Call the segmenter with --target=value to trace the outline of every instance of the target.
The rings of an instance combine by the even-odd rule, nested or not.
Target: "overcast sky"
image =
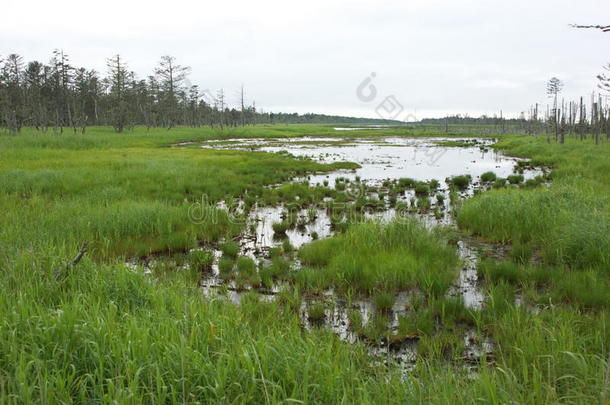
[[[300,2],[283,0],[257,1],[107,0],[103,2],[76,0],[39,1],[1,0],[3,16],[0,26],[0,55],[19,53],[27,60],[48,61],[54,48],[63,48],[70,56],[73,64],[105,72],[105,58],[120,53],[140,77],[150,75],[161,54],[171,54],[180,64],[192,66],[191,82],[209,90],[224,88],[231,102],[236,103],[239,86],[244,83],[247,98],[266,110],[304,113],[309,112],[374,117],[385,110],[377,108],[389,96],[402,106],[401,118],[414,113],[418,118],[457,113],[493,114],[503,110],[505,115],[516,115],[536,102],[546,103],[545,82],[554,75],[565,82],[564,96],[570,98],[590,94],[596,87],[595,77],[610,60],[610,33],[569,28],[569,23],[610,25],[610,0],[419,1],[351,1],[311,0]],[[366,97],[357,91],[359,85],[374,72],[376,76],[363,87]],[[370,84],[377,90],[372,98]]]

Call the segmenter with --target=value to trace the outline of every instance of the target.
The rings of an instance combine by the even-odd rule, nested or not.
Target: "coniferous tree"
[[[107,83],[109,90],[109,97],[108,101],[109,105],[109,115],[110,121],[119,134],[127,127],[131,125],[131,108],[128,102],[130,95],[130,84],[133,78],[133,74],[128,71],[126,63],[122,59],[118,54],[107,60],[107,64],[109,76],[107,79]]]
[[[179,99],[180,94],[183,90],[183,86],[186,79],[190,72],[190,67],[185,67],[177,64],[174,57],[166,55],[161,57],[159,64],[155,71],[161,89],[160,108],[165,126],[169,129],[173,128],[179,121]]]

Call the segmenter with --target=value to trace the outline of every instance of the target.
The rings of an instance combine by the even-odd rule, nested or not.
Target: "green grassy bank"
[[[229,197],[264,194],[264,186],[284,181],[296,174],[337,168],[277,154],[168,148],[178,142],[219,138],[336,134],[331,127],[301,125],[220,130],[180,128],[170,131],[141,129],[120,136],[105,128],[92,128],[86,136],[27,134],[15,137],[0,136],[0,404],[98,403],[102,404],[261,403],[397,403],[481,404],[542,403],[604,404],[607,399],[608,348],[610,340],[608,312],[608,230],[609,147],[573,143],[558,146],[527,137],[507,138],[499,145],[512,153],[554,166],[552,186],[530,189],[492,190],[465,202],[459,212],[460,227],[480,237],[532,249],[531,255],[516,253],[497,264],[494,259],[481,267],[488,303],[482,311],[465,311],[469,324],[493,338],[497,354],[493,363],[483,359],[474,376],[454,352],[446,354],[440,333],[421,338],[428,351],[407,374],[395,364],[371,361],[363,344],[349,345],[326,330],[303,331],[296,310],[281,299],[269,304],[249,294],[239,307],[229,301],[205,299],[197,285],[197,272],[169,271],[151,276],[125,268],[125,257],[160,251],[180,251],[204,241],[213,242],[240,232],[240,225],[229,222],[225,212],[213,210],[218,219],[193,222],[188,210],[206,194],[211,202]],[[437,282],[441,293],[446,287],[446,275],[455,275],[455,254],[437,234],[425,232],[416,225],[388,228],[365,224],[345,234],[304,248],[301,253],[316,271],[327,271],[334,286],[369,291],[415,285],[424,290]],[[91,252],[62,280],[55,279],[54,270],[70,261],[84,240],[91,241]],[[448,305],[429,315],[443,322]],[[413,269],[412,275],[395,277],[402,265]],[[398,129],[389,131],[392,135],[419,134]],[[426,278],[426,268],[440,269],[438,274]],[[355,263],[351,268],[340,267],[349,257]],[[528,305],[514,303],[520,293]],[[349,282],[355,274],[362,285]],[[585,297],[597,290],[594,301]]]

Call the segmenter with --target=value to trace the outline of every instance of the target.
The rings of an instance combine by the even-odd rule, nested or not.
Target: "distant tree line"
[[[553,134],[556,141],[560,143],[564,143],[566,135],[572,135],[582,140],[592,136],[598,144],[604,134],[610,141],[610,108],[608,102],[610,98],[610,63],[608,63],[601,74],[597,75],[599,92],[594,92],[588,97],[581,97],[575,101],[568,101],[558,98],[565,84],[558,78],[553,77],[547,82],[546,91],[547,95],[551,100],[551,104],[541,105],[537,103],[531,106],[527,112],[523,111],[518,118],[507,119],[503,118],[501,110],[499,115],[490,116],[470,117],[466,115],[455,115],[432,119],[423,119],[420,123],[431,125],[444,125],[447,132],[450,125],[457,125],[470,126],[479,125],[491,133],[520,132],[530,134],[548,133],[549,137]],[[610,25],[585,25],[571,24],[572,27],[586,29],[598,29],[605,33],[610,33]]]
[[[556,141],[564,144],[566,135],[574,135],[578,139],[583,140],[591,136],[598,144],[604,135],[610,141],[610,108],[608,102],[610,95],[610,76],[605,72],[597,75],[599,92],[594,92],[588,97],[581,97],[575,101],[558,100],[564,85],[558,77],[552,77],[547,83],[546,94],[552,101],[552,105],[546,105],[546,111],[540,111],[540,107],[537,103],[529,109],[528,132],[536,133],[540,122],[544,123],[544,128],[548,134],[553,133]],[[605,33],[610,33],[610,25],[587,25],[571,24],[572,27],[582,29],[598,29]],[[602,67],[606,71],[610,71],[610,63]]]
[[[453,115],[442,118],[428,118],[420,120],[420,124],[444,127],[447,132],[454,132],[456,126],[475,127],[477,132],[486,132],[490,134],[513,133],[521,133],[533,135],[546,133],[560,143],[564,143],[566,135],[573,135],[582,140],[591,136],[598,143],[603,135],[610,140],[610,109],[607,96],[602,93],[593,93],[588,97],[581,97],[576,101],[568,101],[558,98],[564,84],[558,79],[552,78],[547,85],[547,94],[551,100],[550,104],[542,105],[537,103],[531,106],[527,112],[521,112],[518,118],[503,118],[502,114],[491,116],[483,115],[479,117],[471,117],[467,115]]]
[[[20,55],[12,54],[0,59],[0,125],[13,134],[18,134],[23,127],[30,126],[44,132],[62,133],[67,130],[77,133],[85,133],[88,126],[104,125],[114,127],[119,133],[138,125],[171,129],[177,125],[225,127],[251,125],[262,123],[384,123],[385,120],[363,119],[312,114],[291,114],[257,111],[254,101],[251,105],[246,103],[243,86],[240,90],[238,107],[229,107],[225,91],[221,89],[212,94],[187,80],[192,69],[177,63],[174,57],[163,55],[150,76],[139,79],[121,56],[116,55],[106,60],[107,72],[103,75],[96,71],[72,65],[67,54],[61,50],[55,50],[48,64],[36,61],[26,63]]]
[[[547,105],[543,112],[538,104],[530,107],[528,133],[538,133],[537,127],[542,124],[547,134],[553,134],[556,141],[560,143],[564,143],[566,135],[575,135],[578,139],[583,140],[592,136],[598,144],[603,134],[610,140],[610,108],[608,104],[608,94],[591,92],[590,97],[580,97],[575,101],[569,101],[559,97],[564,85],[560,79],[553,77],[547,82],[546,92],[552,103]],[[600,81],[600,89],[604,90],[603,83],[603,77],[597,77]]]
[[[297,123],[302,124],[354,124],[354,125],[363,124],[392,125],[399,125],[404,124],[404,122],[386,119],[364,118],[331,115],[308,113],[304,114],[290,113],[272,113],[260,112],[258,115],[261,123],[288,124],[293,124]]]
[[[598,144],[604,135],[610,141],[610,107],[608,102],[610,98],[610,77],[606,74],[602,74],[597,77],[599,81],[598,86],[601,91],[597,93],[593,92],[589,97],[581,97],[575,101],[567,101],[559,97],[565,84],[559,79],[553,76],[547,83],[546,92],[551,104],[542,105],[537,103],[531,106],[527,112],[523,111],[518,118],[503,119],[501,110],[499,115],[489,116],[471,117],[467,115],[454,115],[441,118],[430,118],[421,120],[421,124],[444,126],[447,132],[450,125],[473,126],[479,125],[478,131],[486,131],[490,133],[515,133],[538,134],[545,133],[550,136],[552,134],[557,142],[564,143],[566,135],[575,135],[578,139],[583,140],[591,136]],[[610,64],[604,68],[610,72]]]
[[[512,118],[508,119],[504,118],[500,115],[496,115],[490,116],[486,115],[482,115],[478,117],[472,117],[467,114],[463,115],[459,114],[451,115],[441,118],[426,118],[421,120],[421,124],[442,125],[446,124],[451,125],[498,125],[502,122],[516,124],[523,122],[525,118]]]

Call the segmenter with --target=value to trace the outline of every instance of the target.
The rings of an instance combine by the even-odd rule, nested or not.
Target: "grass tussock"
[[[496,174],[494,172],[490,171],[483,173],[480,177],[481,181],[485,183],[494,182],[497,178]]]
[[[354,225],[341,235],[314,242],[301,248],[298,255],[304,264],[316,268],[307,271],[308,275],[303,277],[319,278],[343,291],[354,290],[360,293],[372,294],[376,291],[393,292],[416,287],[432,295],[442,295],[456,276],[458,262],[454,249],[448,246],[440,234],[429,231],[415,220],[404,220],[384,224],[369,222]],[[310,274],[317,272],[319,276]]]
[[[468,188],[472,181],[472,177],[469,175],[458,175],[447,179],[447,183],[455,187],[460,190],[464,190]]]
[[[459,211],[458,222],[461,226],[495,241],[506,243],[530,244],[540,249],[549,262],[568,265],[577,268],[597,267],[601,269],[610,267],[610,207],[607,195],[601,195],[595,190],[578,185],[562,183],[548,188],[526,189],[506,189],[487,192],[465,202]]]
[[[207,250],[196,250],[188,253],[188,263],[191,269],[202,271],[207,271],[211,270],[214,262],[214,252]]]

